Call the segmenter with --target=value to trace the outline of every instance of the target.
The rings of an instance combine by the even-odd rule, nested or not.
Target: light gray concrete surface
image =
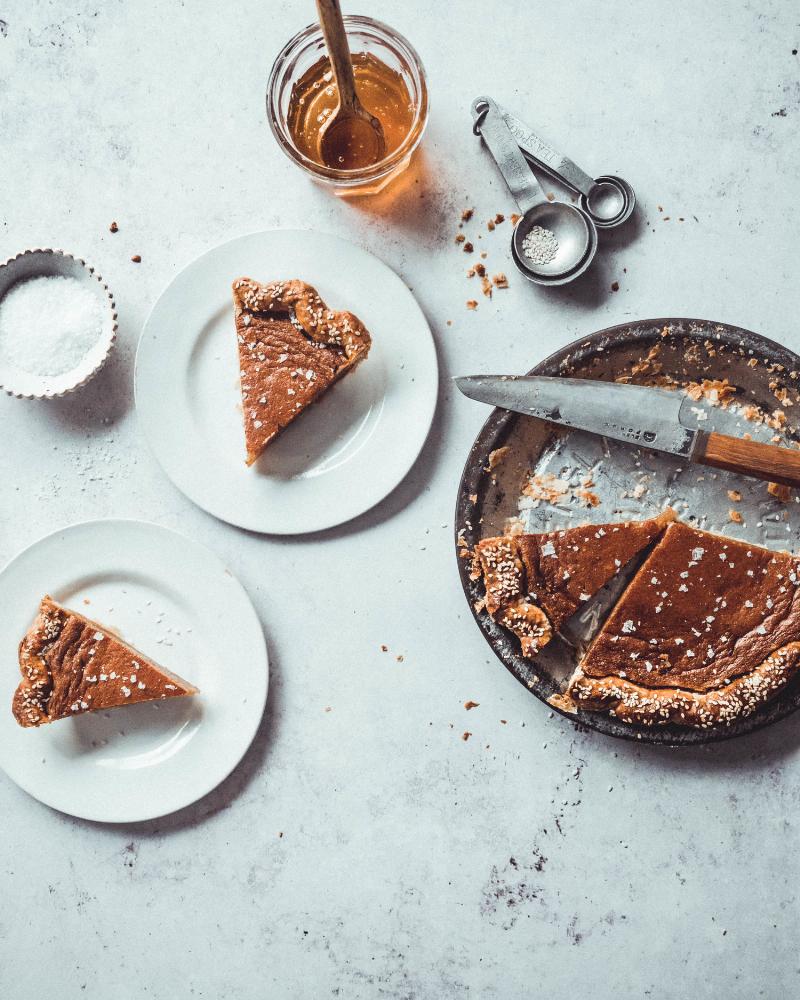
[[[39,536],[75,520],[114,515],[150,519],[195,536],[228,560],[251,594],[264,623],[272,660],[270,700],[262,730],[242,765],[216,793],[175,817],[125,828],[89,824],[56,814],[0,778],[0,998],[133,998],[387,997],[420,1000],[533,997],[782,998],[798,994],[797,918],[800,716],[738,742],[680,754],[611,742],[554,717],[502,669],[471,619],[458,583],[451,534],[455,490],[465,454],[486,413],[452,392],[450,375],[477,370],[522,370],[576,336],[631,318],[676,314],[730,321],[800,349],[797,267],[800,97],[797,10],[784,0],[744,4],[678,2],[406,5],[377,0],[362,10],[394,24],[416,44],[429,72],[433,117],[410,182],[375,200],[345,203],[310,185],[277,150],[265,124],[263,94],[269,65],[281,44],[314,16],[309,2],[5,2],[0,30],[0,258],[32,245],[61,246],[94,262],[116,293],[121,323],[120,349],[102,376],[81,394],[48,405],[0,398],[0,554],[4,560]],[[131,390],[134,348],[144,317],[166,282],[197,254],[239,233],[275,227],[308,227],[345,236],[381,256],[410,284],[431,322],[442,367],[440,406],[426,450],[405,482],[380,507],[344,528],[312,537],[279,540],[248,535],[214,521],[178,494],[150,457],[137,427]],[[588,279],[570,290],[537,290],[516,277],[507,255],[508,226],[481,235],[490,270],[507,270],[512,287],[486,302],[464,275],[469,260],[453,243],[461,208],[475,206],[477,221],[514,208],[470,131],[469,100],[487,91],[525,116],[589,170],[626,175],[636,187],[641,211],[631,229],[606,238]]]

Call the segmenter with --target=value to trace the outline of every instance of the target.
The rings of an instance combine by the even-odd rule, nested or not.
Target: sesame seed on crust
[[[619,677],[592,678],[580,673],[571,680],[566,696],[579,708],[594,711],[606,711],[621,721],[649,726],[668,723],[704,728],[722,724],[727,726],[737,719],[750,715],[784,688],[797,673],[800,662],[800,642],[792,642],[773,652],[753,670],[718,689],[702,692],[668,688],[648,688]]]

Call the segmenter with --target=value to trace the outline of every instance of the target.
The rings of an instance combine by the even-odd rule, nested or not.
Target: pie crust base
[[[624,722],[648,725],[671,723],[702,728],[731,723],[737,719],[753,714],[759,706],[771,699],[796,675],[800,661],[800,642],[792,642],[771,653],[761,664],[747,674],[738,677],[722,688],[701,692],[669,688],[648,688],[618,677],[593,678],[579,673],[571,680],[567,693],[550,698],[550,704],[564,711],[574,712],[578,710],[605,711]]]

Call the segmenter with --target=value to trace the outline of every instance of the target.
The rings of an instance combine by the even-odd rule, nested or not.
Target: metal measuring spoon
[[[536,165],[579,194],[581,207],[588,213],[599,228],[613,228],[625,222],[631,215],[635,206],[635,193],[630,184],[622,178],[609,174],[593,179],[570,159],[559,153],[531,130],[529,126],[504,109],[497,108],[524,155]]]
[[[472,103],[473,132],[483,138],[523,215],[513,231],[511,245],[513,260],[521,273],[535,283],[546,285],[565,284],[582,274],[589,267],[597,248],[597,232],[591,218],[579,207],[562,202],[549,201],[526,161],[493,100],[487,97],[479,97]]]

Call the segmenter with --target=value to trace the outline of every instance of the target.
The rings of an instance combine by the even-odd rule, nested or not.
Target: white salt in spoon
[[[519,271],[532,282],[542,285],[560,285],[570,282],[586,271],[594,258],[598,242],[597,231],[590,216],[578,206],[556,201],[549,201],[526,161],[494,101],[486,96],[477,98],[472,104],[473,131],[482,137],[516,201],[523,216],[513,230],[511,243],[512,257]]]

